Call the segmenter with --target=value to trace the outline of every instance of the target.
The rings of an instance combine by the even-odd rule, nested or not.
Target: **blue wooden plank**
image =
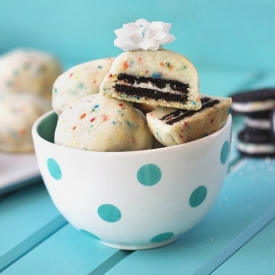
[[[228,175],[221,193],[218,199],[213,207],[206,217],[195,227],[185,234],[177,241],[168,246],[157,249],[144,251],[137,251],[128,256],[123,262],[112,269],[107,273],[112,275],[137,274],[192,274],[197,271],[200,267],[208,263],[212,257],[220,253],[228,253],[223,249],[233,241],[249,226],[274,204],[275,192],[275,160],[246,159],[242,169],[238,169]],[[242,246],[241,242],[235,247]]]
[[[200,275],[209,274],[219,266],[223,264],[226,260],[236,253],[239,249],[249,241],[272,221],[275,219],[275,204],[270,208],[242,232],[231,242],[226,246],[224,247],[222,251],[218,253],[207,262],[198,269],[193,275]],[[238,265],[242,265],[243,263],[240,258]],[[218,274],[225,274],[225,273],[219,271]],[[220,268],[217,270],[224,270],[224,267]],[[232,268],[227,270],[232,272]],[[244,275],[246,273],[239,273]],[[231,275],[232,273],[226,273]],[[272,263],[274,268],[275,265]],[[273,253],[273,258],[275,255]]]
[[[50,275],[59,274],[78,274],[76,275],[86,274],[95,269],[118,252],[118,250],[104,246],[100,242],[89,237],[80,232],[68,224],[50,237],[11,266],[5,270],[2,274],[6,275],[13,274],[37,274],[44,275],[52,274]],[[118,258],[124,257],[118,253]]]
[[[215,275],[221,275],[242,274],[259,275],[257,274],[265,275],[274,274],[275,266],[275,220],[272,222],[243,247],[237,252],[227,261],[212,274]],[[273,216],[275,213],[274,208],[273,210]]]
[[[0,258],[0,272],[4,271],[7,268],[30,251],[35,247],[42,242],[56,231],[58,230],[66,224],[67,224],[66,220],[60,215],[36,232],[9,251],[4,255]]]
[[[4,255],[42,228],[55,218],[60,215],[58,211],[52,202],[43,183],[41,181],[39,184],[33,185],[13,193],[2,196],[0,202],[0,219],[1,223],[0,230],[1,241],[0,250],[0,258]]]

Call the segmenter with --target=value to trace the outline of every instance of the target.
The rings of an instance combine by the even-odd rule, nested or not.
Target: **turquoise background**
[[[115,38],[114,30],[120,28],[124,23],[133,22],[137,19],[144,18],[150,21],[162,21],[172,23],[171,33],[177,37],[176,41],[164,47],[179,52],[187,57],[199,68],[207,68],[235,70],[261,70],[266,71],[275,70],[275,0],[269,0],[196,0],[173,0],[159,1],[155,0],[145,1],[117,1],[105,0],[95,1],[81,0],[77,1],[35,0],[0,0],[0,54],[13,48],[20,47],[30,47],[45,50],[53,53],[59,57],[66,67],[94,59],[118,55],[123,51],[112,45]]]

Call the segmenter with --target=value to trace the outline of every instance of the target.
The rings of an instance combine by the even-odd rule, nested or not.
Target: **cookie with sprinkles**
[[[113,63],[109,72],[105,77],[100,88],[100,94],[112,97],[133,102],[162,106],[193,110],[198,110],[201,106],[199,95],[199,83],[197,71],[190,61],[180,54],[167,50],[162,49],[157,51],[127,51],[118,56]]]
[[[115,58],[104,58],[100,59],[94,60],[80,64],[71,68],[59,76],[54,83],[52,91],[52,104],[53,108],[58,115],[71,104],[76,101],[82,97],[91,94],[99,93],[99,87],[104,77],[109,70],[114,59]]]
[[[55,132],[55,143],[62,146],[91,151],[103,151],[107,152],[120,151],[130,151],[151,149],[153,144],[153,137],[149,129],[144,115],[133,107],[131,103],[113,98],[105,97],[98,94],[93,94],[84,97],[73,103],[66,109],[59,116]]]
[[[62,72],[62,66],[56,57],[46,52],[40,51],[39,50],[19,48],[6,53],[0,56],[0,94],[5,92],[18,94],[19,93],[31,93],[51,101],[52,94],[51,93],[53,84],[56,79]]]
[[[8,93],[0,94],[0,151],[3,151],[11,153],[23,153],[30,152],[34,151],[34,147],[33,143],[31,130],[34,123],[41,115],[51,110],[51,106],[50,102],[36,95],[29,93],[22,93],[18,94]]]
[[[223,127],[227,120],[231,109],[231,98],[216,97],[212,97],[204,95],[201,95],[202,106],[200,110],[186,110],[163,107],[157,107],[153,112],[147,113],[146,117],[151,132],[160,143],[166,146],[171,146],[188,142],[204,137],[213,133]]]
[[[192,110],[197,110],[201,108],[201,104],[199,94],[199,82],[197,70],[191,62],[184,56],[178,53],[168,50],[162,49],[160,45],[173,41],[174,37],[168,33],[171,25],[161,22],[154,22],[150,23],[143,19],[131,24],[125,24],[122,29],[115,31],[118,37],[115,41],[115,45],[126,50],[115,59],[108,73],[103,80],[100,89],[100,94],[132,102],[142,103],[152,105],[171,107]]]

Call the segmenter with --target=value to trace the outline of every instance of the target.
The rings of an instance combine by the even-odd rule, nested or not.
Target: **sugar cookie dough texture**
[[[109,72],[105,77],[100,87],[100,94],[128,101],[162,106],[173,107],[183,109],[196,110],[200,109],[201,105],[199,94],[199,83],[197,71],[192,63],[185,57],[172,51],[162,49],[154,51],[126,51],[118,56],[113,63]]]
[[[151,149],[153,142],[153,137],[150,132],[143,114],[135,109],[129,102],[123,101],[113,98],[105,97],[98,94],[92,94],[84,97],[70,105],[67,109],[62,112],[59,117],[55,133],[55,143],[63,146],[85,150],[96,151],[129,151]]]
[[[17,49],[0,56],[0,151],[4,151],[14,153],[20,153],[29,152],[34,150],[31,132],[32,125],[38,117],[51,109],[51,96],[52,86],[55,80],[62,72],[61,66],[58,60],[48,53],[30,49]]]
[[[146,117],[151,131],[155,138],[162,144],[166,146],[171,146],[188,142],[204,137],[213,133],[221,128],[226,122],[230,112],[231,98],[213,97],[201,95],[202,108],[198,111],[194,111],[163,107],[157,107],[153,112],[147,113]]]
[[[61,114],[63,110],[67,108],[70,104],[85,96],[90,94],[94,94],[99,92],[99,87],[104,77],[109,70],[114,59],[115,58],[105,58],[87,62],[76,66],[71,68],[58,77],[55,82],[53,86],[52,97],[52,104],[53,108],[57,114]]]
[[[52,86],[56,78],[62,73],[62,69],[60,63],[51,55],[47,53],[35,50],[16,49],[0,56],[0,93],[8,92],[9,93],[16,93],[16,94],[24,92],[31,93],[44,98],[50,101],[51,97]]]
[[[0,150],[9,152],[18,153],[28,152],[34,150],[31,132],[32,126],[37,119],[43,114],[51,109],[51,103],[33,94],[24,93],[18,94],[7,94],[0,94]]]

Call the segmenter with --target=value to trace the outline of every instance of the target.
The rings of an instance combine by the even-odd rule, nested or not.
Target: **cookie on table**
[[[19,93],[32,93],[38,96],[46,99],[50,101],[51,100],[52,86],[55,80],[62,72],[61,66],[58,60],[52,55],[48,53],[31,49],[15,49],[1,56],[0,57],[0,93],[5,93],[5,92],[18,94]]]
[[[119,55],[114,61],[108,73],[105,77],[100,87],[100,94],[132,102],[143,103],[154,105],[178,108],[192,110],[197,110],[201,108],[201,104],[199,94],[199,81],[197,71],[193,64],[187,58],[180,54],[169,50],[161,49],[156,50],[144,50],[126,51]]]
[[[113,98],[106,97],[99,94],[93,94],[84,97],[73,103],[59,115],[55,133],[55,143],[62,146],[91,151],[129,151],[151,149],[153,144],[153,137],[149,129],[144,115],[133,107],[131,103]]]
[[[275,141],[270,130],[268,129],[244,128],[246,129],[244,129],[238,133],[238,137],[237,148],[241,154],[249,156],[258,157],[260,157],[275,156]]]
[[[275,108],[275,88],[263,88],[265,89],[250,90],[237,93],[231,95],[232,101],[232,112],[238,114],[245,115],[257,112],[267,111],[272,109]]]
[[[52,96],[52,104],[53,108],[58,115],[65,109],[72,103],[85,96],[91,94],[99,93],[99,87],[103,79],[109,70],[114,59],[115,58],[104,58],[102,59],[94,60],[80,64],[71,68],[59,76],[54,83],[53,87]]]
[[[166,146],[171,146],[188,142],[204,137],[213,133],[223,127],[227,120],[231,109],[231,98],[215,97],[201,95],[202,106],[200,110],[196,111],[162,107],[157,107],[153,112],[147,113],[146,117],[150,130],[156,139],[162,144]]]
[[[249,114],[246,115],[244,119],[244,124],[245,122],[246,127],[260,129],[271,129],[271,120],[270,118],[271,114],[271,110],[266,110],[268,111],[262,111],[256,112]]]
[[[272,136],[275,142],[275,108],[271,111],[270,115],[271,131]]]
[[[34,149],[31,132],[32,126],[37,119],[43,114],[52,109],[50,102],[35,95],[30,93],[22,93],[18,94],[8,93],[4,93],[0,95],[0,151],[3,151],[11,153],[21,153],[32,152]]]

